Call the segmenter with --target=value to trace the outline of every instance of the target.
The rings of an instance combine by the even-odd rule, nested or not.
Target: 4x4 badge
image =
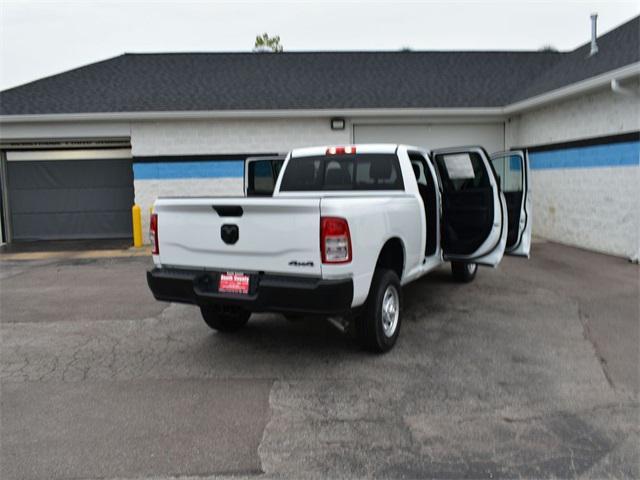
[[[313,261],[309,261],[301,262],[293,260],[289,262],[289,266],[302,267],[312,267],[314,266],[314,262]]]

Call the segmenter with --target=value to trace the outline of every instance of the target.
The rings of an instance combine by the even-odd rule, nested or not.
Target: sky
[[[575,1],[553,0],[524,1],[518,0],[488,1],[299,1],[293,2],[257,1],[81,0],[71,1],[49,0],[0,0],[0,90],[124,53],[202,51],[252,51],[256,35],[265,32],[280,35],[285,51],[332,50],[395,50],[406,48],[417,50],[536,50],[549,45],[559,50],[570,50],[590,40],[590,13],[598,12],[598,33],[606,32],[640,13],[640,0]]]

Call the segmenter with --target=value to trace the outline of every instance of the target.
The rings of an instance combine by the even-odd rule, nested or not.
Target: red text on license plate
[[[247,294],[249,290],[249,276],[244,274],[238,273],[226,273],[220,275],[218,291],[221,292]]]

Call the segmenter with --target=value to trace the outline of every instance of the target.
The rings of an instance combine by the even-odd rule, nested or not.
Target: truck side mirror
[[[274,190],[276,177],[274,173],[273,165],[271,160],[255,160],[247,164],[248,171],[247,180],[247,190],[246,194],[248,197],[253,196],[271,196]]]

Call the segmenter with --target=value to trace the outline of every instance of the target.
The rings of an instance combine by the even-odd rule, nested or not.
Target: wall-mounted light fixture
[[[331,121],[331,129],[334,130],[344,130],[345,128],[345,119],[343,118],[332,118]]]

